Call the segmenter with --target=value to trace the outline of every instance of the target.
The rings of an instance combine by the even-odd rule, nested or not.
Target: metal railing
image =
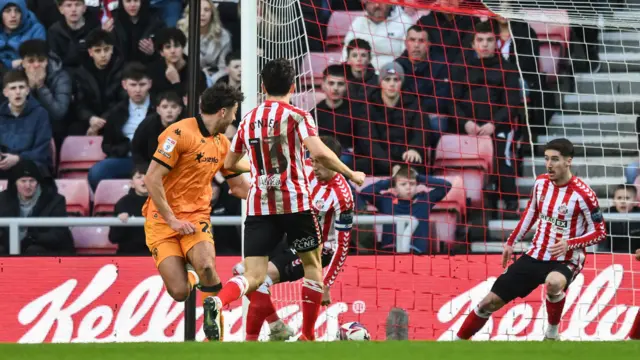
[[[19,229],[22,227],[78,227],[101,226],[117,227],[120,226],[143,226],[145,222],[145,218],[130,218],[126,224],[115,217],[66,217],[62,218],[56,217],[34,217],[32,218],[0,218],[0,227],[9,227],[10,254],[15,255],[20,255],[20,250]],[[354,215],[354,225],[374,225],[395,224],[402,228],[407,228],[407,222],[413,221],[407,217],[384,215],[370,215],[362,216]],[[242,223],[242,216],[219,216],[211,217],[211,224],[214,226],[240,226]],[[407,247],[410,240],[403,236],[397,244],[397,248],[401,250]]]

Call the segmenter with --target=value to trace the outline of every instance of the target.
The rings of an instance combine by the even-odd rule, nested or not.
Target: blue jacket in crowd
[[[12,32],[8,34],[1,21],[0,26],[2,30],[0,33],[0,60],[7,68],[12,69],[12,61],[19,58],[18,49],[21,44],[25,41],[33,39],[39,39],[46,40],[46,33],[45,29],[34,14],[28,9],[24,0],[0,0],[0,12],[10,5],[16,5],[20,10],[22,14],[20,25]]]
[[[412,200],[402,200],[390,194],[382,194],[380,193],[391,188],[392,182],[391,178],[386,180],[381,180],[362,189],[358,196],[359,200],[372,204],[376,207],[379,213],[387,215],[410,215],[420,220],[419,223],[413,234],[412,241],[412,248],[415,253],[423,253],[427,252],[429,241],[429,215],[436,203],[442,200],[451,189],[451,183],[444,179],[435,177],[418,175],[417,179],[419,184],[423,184],[434,189],[430,191],[417,193]],[[391,250],[395,249],[395,236],[396,232],[395,225],[389,224],[383,226],[382,247]]]
[[[39,102],[30,96],[22,113],[19,117],[15,117],[10,110],[8,101],[5,101],[0,107],[0,146],[8,153],[17,155],[24,159],[28,159],[33,161],[43,168],[49,168],[52,163],[50,144],[52,137],[52,132],[48,114],[46,110],[41,106]]]

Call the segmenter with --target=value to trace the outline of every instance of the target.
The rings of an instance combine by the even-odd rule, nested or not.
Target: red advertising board
[[[40,343],[47,342],[182,341],[184,328],[183,305],[174,302],[165,291],[151,258],[127,257],[66,257],[62,258],[0,258],[0,342]],[[496,277],[502,272],[499,255],[481,255],[446,257],[402,256],[351,256],[332,290],[333,303],[324,309],[318,321],[320,335],[329,340],[334,338],[339,323],[358,320],[368,328],[374,339],[384,339],[386,319],[390,310],[395,307],[406,310],[409,316],[409,338],[414,339],[449,340],[460,326],[466,313],[487,293]],[[573,283],[568,292],[561,334],[565,339],[596,340],[622,339],[628,331],[640,304],[640,264],[627,255],[597,255],[589,258],[583,272]],[[534,340],[541,338],[546,317],[542,290],[536,290],[528,298],[509,304],[499,311],[475,339]],[[276,304],[285,321],[295,329],[299,329],[301,323],[298,302],[281,300],[287,297],[296,299],[299,293],[297,283],[274,289],[274,296],[280,299]],[[225,340],[241,340],[242,303],[238,300],[224,313],[227,325]],[[216,264],[223,279],[239,259],[235,257],[221,257]],[[202,339],[202,308],[197,308],[198,339]]]

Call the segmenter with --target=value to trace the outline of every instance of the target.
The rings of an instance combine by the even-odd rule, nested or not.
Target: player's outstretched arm
[[[539,216],[539,212],[537,206],[537,185],[534,185],[532,191],[531,196],[527,204],[526,208],[519,221],[516,227],[509,236],[506,245],[513,247],[514,243],[522,239],[536,222]]]
[[[191,223],[178,220],[175,216],[166,198],[166,193],[162,181],[165,176],[168,175],[170,170],[156,161],[151,161],[150,165],[145,176],[145,182],[149,195],[154,203],[160,214],[170,227],[174,230],[182,234],[190,234],[195,232],[195,226]]]
[[[225,159],[224,168],[234,173],[238,173],[238,174],[250,172],[250,163],[248,158],[242,153],[238,153],[231,151],[229,151]]]
[[[318,136],[309,136],[304,139],[304,145],[309,151],[311,155],[315,160],[320,162],[324,167],[342,174],[350,180],[360,186],[364,183],[365,174],[357,171],[353,171],[339,159],[337,155],[326,146]]]

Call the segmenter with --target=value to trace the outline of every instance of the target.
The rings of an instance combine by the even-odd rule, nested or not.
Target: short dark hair
[[[327,76],[343,77],[347,76],[345,74],[345,69],[344,65],[338,64],[332,64],[334,65],[329,65],[323,72],[323,79],[326,79]]]
[[[47,58],[49,53],[48,45],[46,41],[39,39],[30,39],[32,40],[27,40],[21,43],[18,50],[20,58],[30,57]]]
[[[122,74],[122,80],[130,80],[139,81],[145,78],[151,79],[147,71],[147,68],[142,64],[138,62],[130,62],[125,65]]]
[[[145,175],[148,169],[149,165],[148,163],[144,162],[142,163],[136,163],[135,162],[134,167],[130,175],[132,175],[129,177],[133,178],[136,174],[140,173],[139,174]]]
[[[372,48],[371,49],[371,44],[367,41],[363,39],[357,38],[356,38],[352,40],[347,44],[347,56],[349,56],[352,50],[356,49],[360,49],[365,50],[371,52]]]
[[[262,82],[267,93],[273,96],[284,96],[288,94],[295,80],[295,70],[291,62],[287,59],[283,58],[268,61],[264,66],[261,73]]]
[[[3,85],[3,88],[7,86],[8,84],[16,82],[24,82],[28,85],[28,78],[26,74],[23,70],[11,70],[9,71],[3,75],[2,81]]]
[[[229,66],[228,65],[233,61],[236,60],[241,60],[241,56],[240,52],[236,51],[231,51],[233,52],[229,52],[225,57],[225,65]]]
[[[478,22],[475,24],[474,31],[474,41],[475,39],[475,34],[482,33],[490,33],[495,34],[495,30],[491,22],[489,21],[485,21],[483,22]]]
[[[180,30],[174,27],[170,28],[165,28],[160,30],[156,32],[154,39],[155,44],[157,51],[162,51],[164,46],[173,42],[180,45],[182,47],[186,47],[187,39],[184,33]]]
[[[427,36],[427,40],[429,36],[429,35],[425,28],[419,25],[412,25],[407,29],[407,33],[408,35],[409,31],[422,32],[426,32]]]
[[[183,107],[184,107],[183,101],[182,100],[180,96],[174,91],[164,91],[157,95],[155,99],[156,106],[159,106],[162,101],[165,100],[169,102],[174,102],[178,104]]]
[[[342,152],[342,147],[339,141],[335,138],[331,136],[330,136],[325,135],[320,137],[323,143],[339,157],[341,156]]]
[[[634,185],[630,185],[620,184],[618,185],[617,185],[614,191],[614,193],[619,190],[631,191],[632,192],[635,194],[634,199],[637,195],[637,189]]]
[[[82,2],[84,5],[85,1],[83,0],[56,0],[56,3],[58,7],[62,6],[66,1],[75,1]]]
[[[412,180],[417,178],[418,174],[416,170],[408,165],[404,164],[401,164],[397,171],[393,174],[392,181],[392,186],[395,186],[398,177],[406,178]]]
[[[230,86],[228,84],[221,82],[217,82],[215,85],[205,90],[201,97],[200,109],[202,113],[211,115],[216,113],[223,108],[232,108],[236,103],[241,104],[244,100],[244,95],[240,90]]]
[[[574,157],[574,147],[572,143],[568,139],[564,138],[559,138],[549,141],[545,146],[544,151],[549,150],[554,150],[559,152],[562,156],[567,157]]]
[[[87,49],[103,45],[109,45],[114,46],[114,41],[110,33],[100,28],[96,28],[90,32],[85,38],[85,45]]]

